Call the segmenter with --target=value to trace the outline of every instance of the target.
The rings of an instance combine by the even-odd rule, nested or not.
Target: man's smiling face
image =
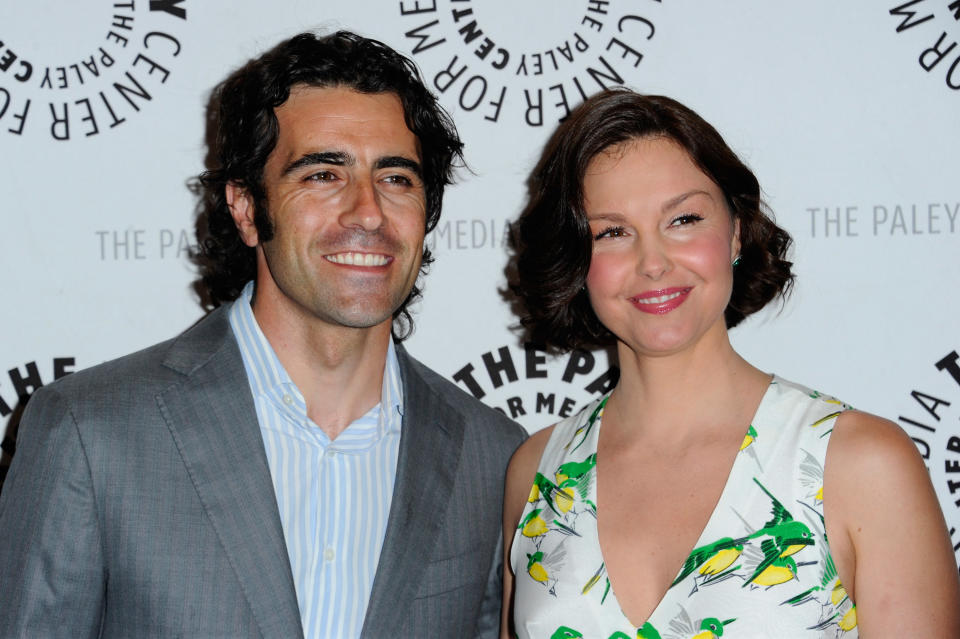
[[[391,322],[393,312],[401,305],[415,283],[421,262],[425,229],[425,196],[417,138],[407,127],[400,99],[393,93],[364,94],[345,87],[330,88],[295,86],[288,100],[276,109],[279,131],[277,142],[264,167],[263,180],[267,212],[275,233],[269,241],[260,242],[252,222],[253,202],[248,192],[231,184],[227,197],[245,243],[257,249],[257,304],[268,302],[289,318],[313,318],[333,326],[367,328]]]

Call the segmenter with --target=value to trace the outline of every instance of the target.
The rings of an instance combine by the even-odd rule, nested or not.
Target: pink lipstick
[[[639,310],[646,313],[660,315],[668,313],[682,304],[687,298],[693,287],[675,287],[666,289],[648,291],[630,298],[630,302]]]

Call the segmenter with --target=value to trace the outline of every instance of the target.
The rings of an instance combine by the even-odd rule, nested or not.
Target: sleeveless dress
[[[705,527],[670,588],[641,628],[633,627],[620,608],[607,576],[598,541],[596,490],[597,441],[607,396],[590,404],[581,413],[557,424],[543,453],[533,487],[514,536],[509,559],[515,575],[514,621],[519,639],[641,639],[858,638],[855,607],[840,583],[825,532],[822,488],[825,453],[836,417],[849,405],[774,376],[749,426],[718,502]]]

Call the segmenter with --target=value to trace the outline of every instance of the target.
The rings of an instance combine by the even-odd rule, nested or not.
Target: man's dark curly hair
[[[198,261],[201,277],[198,286],[206,306],[211,308],[237,298],[245,284],[256,276],[255,250],[243,243],[227,205],[225,187],[232,182],[248,190],[255,204],[255,222],[260,241],[269,241],[274,233],[267,211],[263,176],[264,166],[277,141],[279,130],[275,109],[288,100],[292,86],[303,85],[318,87],[347,87],[362,93],[392,93],[400,97],[407,125],[418,141],[425,187],[426,213],[425,232],[431,231],[439,220],[444,187],[452,182],[454,165],[462,163],[462,145],[452,120],[425,86],[414,62],[380,42],[343,31],[324,36],[301,32],[239,68],[215,88],[211,98],[209,168],[198,179],[203,198],[198,219]],[[394,336],[400,340],[413,331],[408,305],[422,293],[416,284],[402,304],[394,312]],[[421,274],[433,260],[429,249],[424,247]]]
[[[528,182],[529,202],[511,229],[510,289],[517,295],[522,306],[521,321],[532,341],[560,351],[609,345],[616,340],[595,315],[584,287],[591,260],[593,241],[583,204],[583,179],[591,159],[615,145],[643,138],[668,138],[685,149],[694,163],[722,189],[732,216],[740,222],[740,261],[735,268],[732,295],[724,314],[727,327],[731,328],[778,296],[786,295],[793,282],[792,265],[785,257],[792,240],[786,231],[774,224],[761,198],[758,180],[729,147],[715,129],[692,110],[670,98],[638,94],[624,88],[612,88],[590,97],[563,122],[548,142],[542,156]]]

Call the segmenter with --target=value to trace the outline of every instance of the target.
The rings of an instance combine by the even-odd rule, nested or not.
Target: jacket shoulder
[[[409,354],[404,348],[398,347],[398,355],[403,373],[416,375],[431,391],[462,415],[468,430],[482,430],[486,437],[498,437],[506,443],[515,447],[529,436],[524,428],[501,412],[488,406]]]
[[[152,345],[135,352],[86,368],[61,378],[39,389],[34,395],[42,398],[50,394],[58,394],[66,398],[100,400],[125,396],[141,396],[149,392],[157,392],[168,387],[207,361],[225,345],[230,343],[227,338],[231,335],[226,312],[222,309],[217,309],[175,337]]]

